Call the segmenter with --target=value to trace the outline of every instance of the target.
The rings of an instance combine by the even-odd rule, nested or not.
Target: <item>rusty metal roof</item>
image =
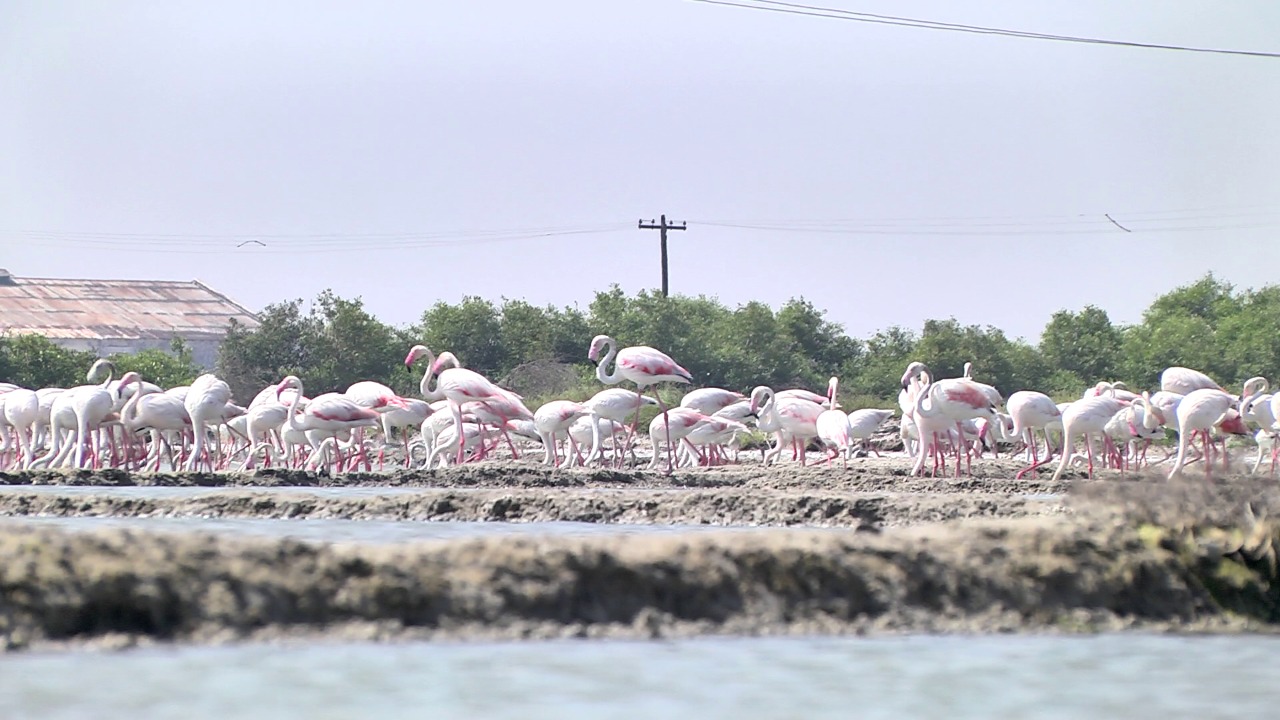
[[[0,286],[0,332],[19,334],[38,334],[54,339],[167,339],[177,335],[189,339],[222,337],[231,318],[252,329],[260,325],[255,315],[242,306],[198,281],[109,280],[9,277]]]

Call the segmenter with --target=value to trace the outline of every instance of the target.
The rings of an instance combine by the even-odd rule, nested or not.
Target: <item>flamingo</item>
[[[407,467],[409,463],[408,449],[409,445],[409,429],[413,427],[420,427],[425,420],[434,412],[427,401],[411,398],[404,398],[405,407],[392,407],[381,415],[381,422],[385,443],[379,454],[380,466],[385,455],[386,447],[391,446],[390,442],[397,430],[403,431]]]
[[[1061,419],[1061,411],[1051,398],[1043,393],[1023,390],[1015,392],[1009,397],[1006,407],[1014,425],[1008,436],[1022,439],[1026,445],[1031,465],[1019,471],[1014,478],[1020,479],[1028,472],[1036,473],[1037,469],[1052,460],[1052,451],[1048,433],[1049,426]],[[1037,428],[1044,434],[1046,443],[1046,458],[1043,464],[1039,460],[1035,435]]]
[[[1185,396],[1198,389],[1210,389],[1223,390],[1220,386],[1209,377],[1200,371],[1178,366],[1173,366],[1165,369],[1161,375],[1161,390],[1180,394]]]
[[[612,447],[610,452],[617,452],[616,437],[619,432],[625,433],[626,426],[614,420],[592,414],[578,418],[569,426],[568,433],[579,448],[589,448],[596,449],[598,439],[602,445],[604,436],[610,437]],[[579,462],[584,465],[589,462],[585,459],[578,457]],[[626,392],[634,397],[634,393],[623,390]],[[535,432],[534,439],[540,439]]]
[[[1108,394],[1126,403],[1131,403],[1139,397],[1138,394],[1128,390],[1126,384],[1120,381],[1111,382],[1105,381],[1100,381],[1094,386],[1086,390],[1082,396],[1084,398]]]
[[[995,387],[988,384],[978,382],[973,379],[972,372],[973,362],[966,362],[963,367],[962,379],[970,381],[984,392],[991,401],[992,405],[998,407],[1005,404],[1005,400],[999,391]]]
[[[1264,377],[1253,377],[1246,381],[1243,386],[1240,401],[1240,413],[1244,420],[1254,423],[1259,428],[1254,436],[1258,447],[1258,453],[1251,473],[1258,473],[1265,449],[1275,449],[1273,426],[1276,422],[1272,402],[1274,395],[1268,393],[1269,383]],[[1273,452],[1273,470],[1275,466],[1275,457]]]
[[[1150,394],[1145,392],[1114,415],[1104,428],[1106,434],[1117,448],[1116,458],[1118,467],[1123,471],[1130,462],[1134,462],[1136,467],[1140,467],[1145,460],[1146,449],[1154,438],[1163,437],[1165,418],[1161,411],[1150,403]],[[1125,449],[1122,457],[1118,451],[1122,444]]]
[[[1189,392],[1179,404],[1176,415],[1179,438],[1178,454],[1174,466],[1168,476],[1170,480],[1178,475],[1186,463],[1186,453],[1193,433],[1199,432],[1203,433],[1205,449],[1206,479],[1210,478],[1213,461],[1210,440],[1210,430],[1226,418],[1236,400],[1235,397],[1218,388],[1201,388]]]
[[[427,458],[426,468],[431,469],[434,465],[438,456],[443,464],[447,465],[447,457],[442,454],[444,449],[456,444],[461,448],[468,449],[475,447],[481,443],[483,435],[483,430],[479,423],[465,422],[460,426],[455,424],[446,425],[436,437],[437,442]],[[455,435],[461,427],[460,437]]]
[[[657,400],[622,388],[608,388],[597,393],[583,404],[588,408],[596,422],[594,426],[591,449],[585,461],[588,465],[599,459],[601,452],[601,444],[599,431],[603,419],[625,424],[635,413],[638,424],[638,410],[646,404],[657,405]],[[624,440],[624,447],[629,445],[630,439],[629,434]],[[618,453],[618,461],[622,460],[624,455]]]
[[[915,393],[914,417],[921,439],[920,446],[912,474],[917,475],[922,472],[925,458],[929,451],[940,452],[937,439],[948,436],[950,425],[954,425],[962,445],[965,433],[960,425],[961,421],[980,418],[996,419],[996,406],[981,383],[961,378],[933,381],[926,367],[920,363],[912,363],[902,378],[903,388],[911,388],[913,380],[922,379],[923,383]],[[956,477],[960,476],[960,444],[956,448]]]
[[[16,388],[3,395],[3,418],[6,423],[13,427],[18,439],[19,448],[22,456],[21,469],[28,469],[34,459],[33,441],[34,437],[33,429],[39,417],[39,397],[35,391],[23,388]]]
[[[851,429],[848,415],[839,409],[837,398],[838,386],[838,378],[831,377],[828,384],[828,393],[830,408],[819,414],[815,422],[816,434],[824,449],[830,448],[833,454],[828,457],[828,464],[838,455],[842,455],[842,463],[846,468],[848,459],[852,451]]]
[[[297,392],[289,406],[287,419],[290,427],[296,430],[318,431],[318,435],[332,436],[358,428],[378,425],[379,413],[361,406],[343,393],[324,393],[310,400],[300,412],[298,403],[305,392],[301,379],[290,374],[277,385],[277,396],[282,395],[287,388],[295,388]],[[335,453],[338,457],[338,467],[342,466],[341,446],[334,446]],[[316,442],[312,447],[318,447]]]
[[[778,432],[778,443],[767,453],[764,461],[767,466],[780,454],[784,440],[790,440],[797,452],[802,465],[806,464],[806,446],[809,439],[817,437],[818,433],[816,425],[818,417],[824,411],[821,405],[792,396],[778,399],[772,389],[765,386],[758,386],[751,392],[751,410],[759,415],[761,429],[767,432]]]
[[[870,448],[869,442],[878,428],[887,420],[894,416],[894,411],[890,409],[860,409],[848,413],[851,440],[857,441],[859,448],[865,451],[879,453]]]
[[[1062,411],[1063,432],[1064,436],[1060,462],[1052,478],[1054,482],[1058,481],[1069,463],[1077,457],[1074,451],[1074,441],[1077,436],[1083,436],[1088,455],[1088,472],[1091,480],[1093,476],[1093,450],[1092,435],[1103,432],[1108,421],[1126,405],[1123,401],[1109,393],[1105,395],[1087,397],[1071,403],[1069,407]]]
[[[96,432],[112,413],[114,397],[110,391],[98,385],[76,386],[54,396],[51,408],[50,430],[53,434],[53,441],[48,453],[32,461],[32,467],[41,467],[51,462],[55,465],[64,462],[73,446],[59,447],[61,432],[64,428],[74,431],[75,451],[74,467],[84,468],[84,451],[90,440],[90,432]],[[95,451],[95,465],[99,462]]]
[[[698,424],[709,418],[705,415],[693,409],[676,406],[661,416],[655,416],[649,424],[648,431],[653,450],[653,456],[650,463],[650,469],[659,468],[661,454],[660,447],[665,436],[668,452],[673,458],[674,454],[673,444],[678,444],[688,436]]]
[[[711,415],[694,425],[684,439],[686,464],[692,465],[699,459],[706,464],[713,464],[721,459],[716,449],[739,433],[748,431],[744,424],[722,417]],[[709,449],[704,453],[696,449],[704,446]]]
[[[779,391],[774,396],[779,399],[798,399],[807,401],[826,408],[829,404],[829,397],[804,389],[796,388]]]
[[[150,431],[156,471],[160,469],[162,447],[168,450],[172,466],[172,449],[165,434],[181,434],[191,426],[191,421],[183,402],[176,397],[159,392],[151,392],[138,373],[130,371],[120,378],[121,387],[133,385],[133,391],[120,412],[121,424],[130,435],[145,429]],[[153,459],[149,456],[143,462],[144,466]]]
[[[615,385],[625,380],[636,384],[638,393],[643,394],[645,388],[664,382],[692,383],[692,375],[663,352],[647,346],[632,346],[618,350],[616,340],[606,335],[597,335],[590,344],[588,358],[593,361],[599,360],[596,374],[599,381],[607,385]],[[668,453],[668,474],[674,470],[674,450],[670,435],[666,438]],[[655,390],[654,396],[662,410],[665,425],[669,422],[668,410]],[[606,367],[616,359],[612,373],[606,372]],[[632,431],[639,419],[637,414]],[[600,357],[602,349],[605,355]]]
[[[544,464],[560,467],[560,462],[557,456],[558,437],[568,434],[569,427],[579,418],[590,414],[590,410],[582,404],[565,400],[555,400],[542,405],[534,414],[533,423],[544,446],[545,451]],[[576,444],[570,435],[565,467],[570,458],[577,453]]]
[[[463,462],[464,446],[468,439],[462,427],[462,407],[464,403],[512,399],[514,394],[498,386],[480,374],[461,367],[456,357],[450,352],[445,352],[438,358],[424,345],[414,345],[406,357],[405,364],[410,367],[421,357],[428,357],[427,369],[420,383],[420,389],[423,396],[429,402],[447,398],[454,421],[455,431],[452,441],[457,444],[456,463]],[[435,388],[431,388],[431,380],[434,376],[436,380]]]
[[[231,390],[227,383],[212,374],[204,374],[193,381],[183,401],[191,421],[194,440],[192,449],[185,466],[188,471],[195,471],[203,458],[207,457],[205,425],[216,425],[221,423],[224,410],[231,398]]]
[[[734,403],[744,400],[746,396],[741,393],[720,388],[698,388],[685,394],[681,399],[680,406],[693,409],[705,415],[711,415]]]

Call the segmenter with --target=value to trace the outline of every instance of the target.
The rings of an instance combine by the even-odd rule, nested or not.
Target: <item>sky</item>
[[[660,287],[658,233],[635,226],[663,214],[689,227],[669,235],[671,292],[716,297],[729,306],[805,297],[857,338],[896,324],[918,330],[926,319],[953,317],[1035,341],[1053,311],[1099,305],[1117,322],[1136,322],[1155,296],[1210,272],[1242,289],[1275,282],[1280,255],[1280,59],[1043,41],[843,21],[677,0],[472,0],[465,2],[312,2],[303,0],[194,2],[0,0],[0,264],[16,276],[201,280],[252,309],[330,289],[396,325],[414,322],[431,304],[474,296],[585,308],[596,292],[616,284],[629,293]],[[1280,52],[1280,4],[1270,0],[1079,0],[1067,4],[1021,0],[813,0],[827,7],[948,22],[1150,43]]]

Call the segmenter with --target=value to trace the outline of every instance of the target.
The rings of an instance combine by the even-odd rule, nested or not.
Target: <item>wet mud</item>
[[[138,498],[9,489],[1,493],[0,546],[0,644],[9,649],[65,644],[117,646],[160,641],[212,642],[303,637],[392,639],[429,638],[658,637],[698,634],[824,634],[878,632],[957,632],[1150,630],[1270,632],[1280,626],[1279,540],[1280,484],[1265,478],[1235,476],[1213,482],[1128,476],[1053,484],[1044,479],[1016,481],[998,468],[972,479],[911,479],[889,462],[882,468],[747,468],[666,476],[645,473],[520,471],[502,465],[386,477],[378,484],[422,486],[410,493],[338,495],[252,489],[289,479],[262,474],[205,476],[13,475],[10,480],[66,484],[219,484],[219,490],[188,497]],[[779,526],[749,534],[726,532],[654,536],[528,537],[370,545],[127,530],[75,531],[21,524],[23,515],[95,515],[377,519],[698,523]],[[363,478],[307,476],[309,486],[365,483]]]

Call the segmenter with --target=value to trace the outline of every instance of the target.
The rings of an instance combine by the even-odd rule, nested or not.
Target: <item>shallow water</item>
[[[23,525],[85,531],[109,528],[123,528],[162,532],[209,532],[240,536],[287,538],[312,542],[355,543],[395,543],[432,540],[453,540],[483,537],[538,536],[587,536],[643,534],[666,534],[709,531],[746,532],[768,530],[759,527],[680,524],[629,524],[574,522],[522,522],[386,521],[377,520],[151,517],[25,517],[0,517],[0,526]]]
[[[1280,637],[1199,637],[1123,634],[1085,637],[1013,636],[798,639],[705,639],[670,642],[574,641],[508,644],[314,644],[147,649],[115,653],[16,654],[0,657],[0,717],[83,718],[345,718],[349,717],[516,718],[856,718],[1274,718],[1280,697],[1273,670],[1280,657]]]

